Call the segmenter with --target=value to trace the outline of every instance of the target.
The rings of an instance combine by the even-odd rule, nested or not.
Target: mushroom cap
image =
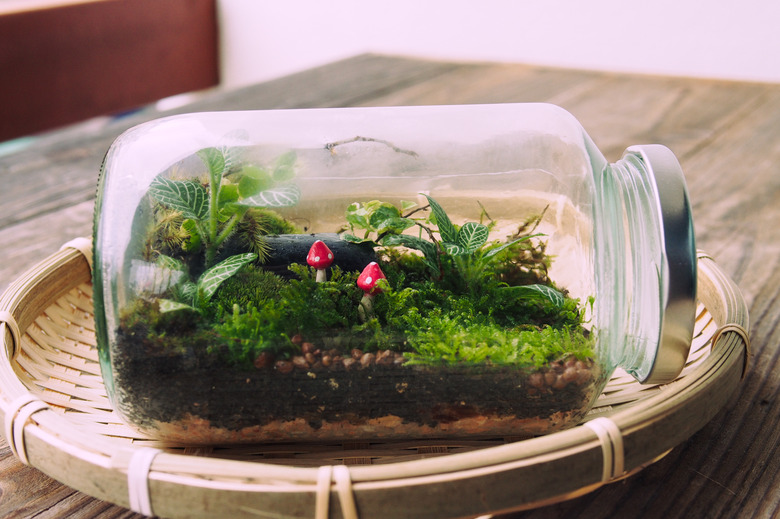
[[[317,240],[312,245],[307,256],[307,263],[316,269],[324,269],[328,267],[332,264],[334,257],[332,252],[328,246],[321,240]]]
[[[364,269],[357,279],[357,283],[358,287],[368,294],[374,295],[383,291],[380,288],[376,286],[376,282],[380,279],[385,279],[386,277],[379,266],[376,262],[370,262]]]

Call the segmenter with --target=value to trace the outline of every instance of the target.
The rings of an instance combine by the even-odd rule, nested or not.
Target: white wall
[[[404,0],[382,1],[358,0],[219,0],[221,26],[223,81],[227,86],[235,86],[278,76],[364,52],[373,52],[455,60],[487,60],[633,72],[780,82],[780,1],[774,0],[506,0]]]

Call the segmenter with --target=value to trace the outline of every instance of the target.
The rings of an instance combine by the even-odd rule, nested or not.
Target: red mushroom
[[[333,263],[333,253],[323,241],[317,240],[312,245],[307,256],[307,262],[309,265],[317,270],[316,278],[316,282],[322,282],[326,281],[326,269]]]
[[[364,269],[357,280],[357,286],[364,291],[364,295],[360,302],[359,313],[361,320],[364,322],[373,316],[373,299],[375,295],[382,292],[382,289],[377,285],[377,281],[386,278],[379,265],[375,262],[370,262]]]

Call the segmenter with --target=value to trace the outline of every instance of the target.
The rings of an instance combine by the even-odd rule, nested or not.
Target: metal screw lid
[[[660,339],[652,365],[641,383],[666,383],[675,379],[684,367],[687,360],[691,344],[695,319],[697,262],[692,214],[686,185],[681,166],[671,150],[661,145],[641,145],[627,148],[625,155],[633,154],[643,162],[655,183],[659,212],[661,216],[664,252],[669,282],[662,287],[662,318]]]

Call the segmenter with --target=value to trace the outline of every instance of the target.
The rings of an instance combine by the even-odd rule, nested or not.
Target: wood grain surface
[[[742,290],[750,308],[752,356],[748,374],[729,404],[705,427],[657,463],[634,476],[577,499],[507,517],[539,519],[557,517],[592,518],[634,517],[653,518],[751,518],[780,517],[780,286],[780,85],[617,74],[500,64],[432,62],[384,56],[364,55],[240,90],[216,92],[174,112],[312,107],[443,104],[544,101],[558,104],[573,113],[610,161],[619,159],[624,149],[632,144],[661,143],[673,149],[683,166],[692,200],[698,249],[706,250]],[[27,148],[0,157],[3,202],[0,208],[0,290],[37,261],[57,250],[64,241],[91,234],[94,190],[102,157],[113,139],[130,126],[168,114],[149,109],[103,124],[87,123],[44,135]],[[3,441],[0,445],[0,518],[135,518],[141,516],[74,491],[16,461]]]

